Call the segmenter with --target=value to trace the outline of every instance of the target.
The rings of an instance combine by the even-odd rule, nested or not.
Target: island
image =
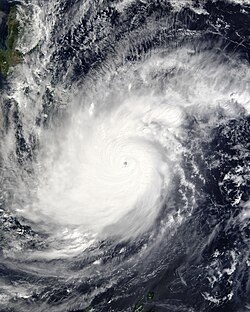
[[[7,75],[11,66],[15,66],[17,64],[22,60],[23,56],[21,52],[16,49],[16,44],[20,30],[19,23],[17,17],[17,5],[14,5],[4,11],[0,6],[0,38],[1,36],[0,45],[0,72],[1,78],[6,78]]]

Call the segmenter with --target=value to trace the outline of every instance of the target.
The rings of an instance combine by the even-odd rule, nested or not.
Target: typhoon
[[[21,61],[8,69],[8,75],[1,79],[0,141],[0,312],[85,312],[129,311],[160,312],[246,312],[250,310],[249,265],[250,149],[250,79],[249,60],[250,50],[249,29],[250,3],[246,1],[197,1],[187,0],[155,1],[147,0],[101,1],[23,0],[17,3],[6,1],[1,9],[8,17],[14,5],[19,29],[14,48],[22,54]]]
[[[34,209],[35,215],[42,213],[46,216],[51,216],[54,222],[66,225],[82,225],[84,230],[91,230],[98,233],[108,227],[113,228],[113,234],[120,234],[126,237],[131,235],[133,236],[148,230],[154,221],[161,206],[167,190],[171,173],[168,160],[158,139],[154,137],[154,129],[150,126],[153,122],[157,123],[162,116],[154,116],[154,111],[145,103],[151,99],[131,98],[128,103],[122,103],[117,107],[111,108],[107,113],[96,114],[94,109],[90,109],[80,112],[69,121],[68,129],[59,134],[60,138],[55,138],[60,142],[58,147],[54,140],[50,142],[51,146],[45,157],[45,166],[49,166],[45,175],[41,173],[42,179],[38,189],[38,203]],[[159,108],[159,113],[168,113]],[[164,141],[164,145],[168,143],[167,137]],[[54,163],[49,164],[52,158]]]

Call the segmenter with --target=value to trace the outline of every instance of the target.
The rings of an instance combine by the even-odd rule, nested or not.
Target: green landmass
[[[150,291],[149,291],[147,295],[147,300],[149,300],[149,301],[154,299],[154,292]]]
[[[17,6],[13,6],[10,10],[9,15],[8,13],[7,24],[8,32],[7,37],[5,41],[5,47],[4,49],[0,49],[0,72],[2,76],[6,77],[11,66],[15,66],[17,64],[21,61],[23,56],[21,52],[15,49],[16,42],[18,38],[19,32],[19,23],[17,19]]]
[[[137,303],[134,308],[133,312],[142,312],[144,309],[144,305],[141,303]]]

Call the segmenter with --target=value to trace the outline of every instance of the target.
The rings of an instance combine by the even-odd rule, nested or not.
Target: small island
[[[1,46],[0,53],[0,74],[2,77],[6,77],[8,73],[10,67],[15,65],[19,63],[22,59],[23,55],[20,51],[16,50],[16,44],[20,29],[18,20],[17,19],[17,5],[13,5],[7,14],[4,12],[0,11],[2,13],[0,21],[2,25],[2,31],[1,36],[5,36],[4,41]],[[4,34],[4,26],[6,29],[6,34]]]

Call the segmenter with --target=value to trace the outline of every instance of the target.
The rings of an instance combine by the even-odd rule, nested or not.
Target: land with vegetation
[[[11,66],[15,66],[17,64],[21,61],[23,56],[21,52],[16,49],[16,44],[19,34],[20,30],[19,23],[17,19],[17,6],[15,5],[10,8],[10,10],[8,13],[6,23],[7,29],[7,33],[4,45],[5,46],[0,49],[0,74],[4,77],[6,77],[8,73]]]

